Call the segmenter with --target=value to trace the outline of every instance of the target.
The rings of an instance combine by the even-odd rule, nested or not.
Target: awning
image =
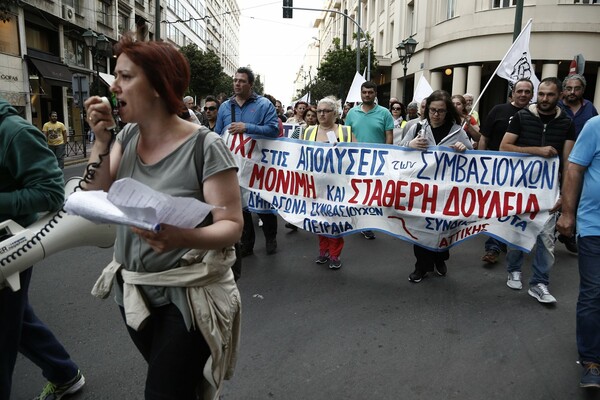
[[[104,72],[99,72],[99,75],[102,80],[109,88],[111,86],[115,79],[115,78],[112,74],[102,73]]]
[[[61,63],[56,63],[31,57],[28,57],[41,76],[52,86],[63,86],[70,87],[72,83],[72,74],[66,65]]]

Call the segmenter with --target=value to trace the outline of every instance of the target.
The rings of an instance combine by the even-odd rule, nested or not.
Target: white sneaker
[[[512,272],[509,272],[507,282],[507,286],[512,289],[517,290],[523,289],[522,288],[521,275],[521,271],[516,271]]]
[[[548,287],[544,283],[539,283],[531,287],[528,291],[529,295],[537,299],[539,303],[544,303],[548,304],[557,302],[556,298],[550,294]]]

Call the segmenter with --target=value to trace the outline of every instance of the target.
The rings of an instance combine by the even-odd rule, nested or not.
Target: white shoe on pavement
[[[521,275],[521,271],[513,271],[515,272],[510,272],[508,273],[507,286],[512,289],[517,290],[523,289],[522,288]]]
[[[531,286],[527,293],[538,300],[538,302],[547,304],[556,303],[557,301],[555,297],[551,295],[546,285],[541,283]]]

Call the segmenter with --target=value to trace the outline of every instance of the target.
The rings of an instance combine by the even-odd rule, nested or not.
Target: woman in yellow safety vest
[[[317,105],[317,111],[318,125],[310,126],[305,129],[302,136],[303,140],[322,142],[330,143],[328,132],[333,132],[338,142],[356,142],[350,126],[343,125],[336,123],[339,113],[337,101],[331,97],[326,97],[319,101]],[[321,235],[318,235],[319,243],[319,255],[315,261],[318,264],[324,264],[329,263],[329,269],[339,269],[342,265],[340,257],[344,244],[343,236],[334,238]]]

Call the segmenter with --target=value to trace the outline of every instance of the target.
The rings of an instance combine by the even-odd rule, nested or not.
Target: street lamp
[[[402,94],[403,104],[407,104],[406,93],[406,82],[407,66],[410,61],[412,56],[416,49],[418,42],[411,36],[401,42],[396,48],[398,53],[399,58],[403,65],[403,85]]]
[[[100,95],[100,79],[98,62],[100,58],[110,56],[111,48],[111,43],[106,36],[102,34],[98,35],[90,29],[86,30],[82,35],[86,45],[91,51],[93,58],[93,66],[96,76],[96,95]],[[82,131],[83,137],[83,149],[84,159],[87,155],[86,142],[86,133]],[[83,119],[82,121],[82,127],[83,125]],[[83,111],[81,115],[83,116]]]
[[[86,45],[90,50],[92,54],[93,58],[93,67],[96,74],[96,94],[99,95],[100,93],[100,79],[98,61],[103,57],[107,57],[110,51],[111,47],[111,43],[105,35],[101,34],[98,35],[90,29],[82,34]]]

